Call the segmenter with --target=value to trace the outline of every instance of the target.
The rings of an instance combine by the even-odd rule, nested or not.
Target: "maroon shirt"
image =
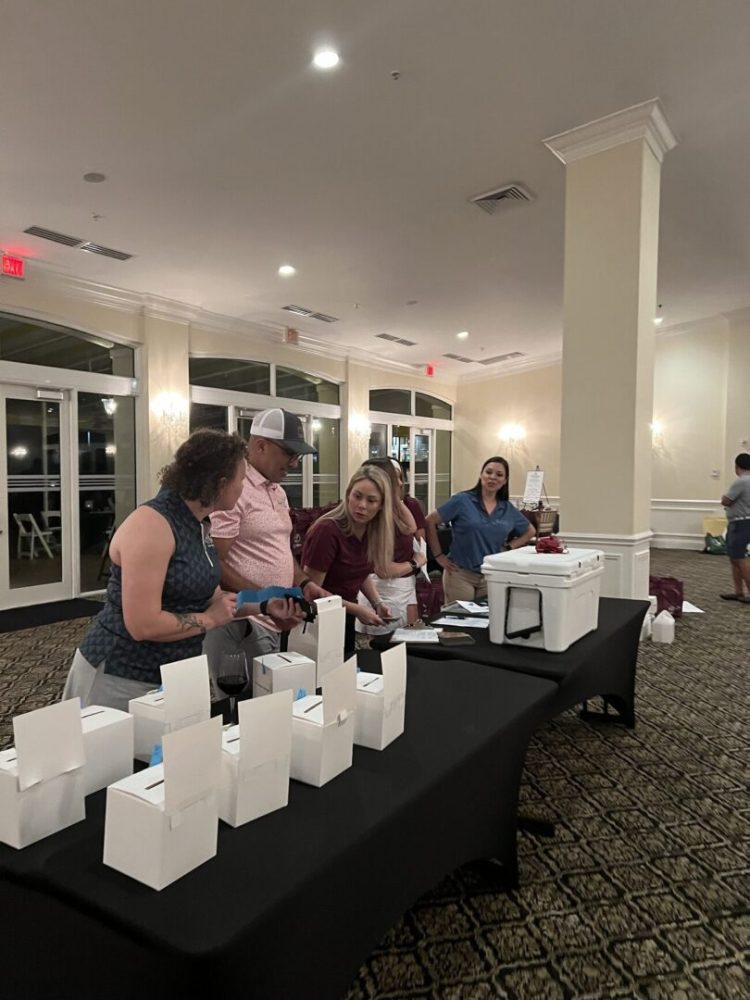
[[[426,530],[426,519],[420,504],[417,499],[407,494],[403,498],[404,503],[413,515],[416,525],[417,530]]]
[[[395,536],[393,562],[408,562],[414,558],[413,540],[415,536],[411,533],[400,533],[397,528]],[[417,530],[426,528],[426,521],[420,503],[414,498],[407,495],[403,498],[406,506],[413,515]]]
[[[329,519],[316,522],[307,533],[303,544],[301,566],[326,573],[322,587],[345,600],[356,603],[358,594],[362,584],[373,569],[367,558],[367,534],[361,540],[352,535],[346,536],[335,521]]]

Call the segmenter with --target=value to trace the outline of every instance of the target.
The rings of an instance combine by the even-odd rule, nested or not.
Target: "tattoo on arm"
[[[206,628],[198,619],[196,614],[192,613],[180,614],[175,612],[174,616],[177,620],[179,629],[185,631],[192,629],[199,629],[202,633],[206,633]]]

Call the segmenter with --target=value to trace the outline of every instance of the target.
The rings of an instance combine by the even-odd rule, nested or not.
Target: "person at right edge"
[[[750,544],[750,453],[740,453],[735,460],[735,468],[736,478],[721,498],[721,503],[726,509],[728,524],[726,537],[727,551],[730,560],[734,589],[733,593],[725,593],[720,595],[722,599],[750,604],[750,559],[747,554]],[[743,583],[747,593],[743,594]]]

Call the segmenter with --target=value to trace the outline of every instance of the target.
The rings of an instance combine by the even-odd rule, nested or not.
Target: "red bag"
[[[682,618],[682,607],[684,596],[684,586],[682,581],[672,577],[659,577],[649,576],[649,595],[657,597],[657,613],[667,610],[675,618]]]
[[[441,576],[437,575],[428,583],[420,572],[416,579],[416,591],[419,614],[424,622],[439,615],[442,606],[444,602],[444,594]]]

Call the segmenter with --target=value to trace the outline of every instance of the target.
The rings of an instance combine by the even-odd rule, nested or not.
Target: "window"
[[[369,400],[370,410],[398,414],[411,414],[411,391],[398,389],[370,389]]]
[[[276,366],[276,397],[339,405],[339,385],[326,380],[320,377],[280,366]]]
[[[424,417],[452,420],[452,406],[444,401],[426,394],[417,391],[415,394],[415,416]]]
[[[49,366],[64,369],[123,376],[132,378],[134,374],[134,352],[132,348],[114,344],[100,337],[93,338],[79,332],[21,317],[0,313],[0,361]]]
[[[266,363],[233,359],[209,358],[194,358],[189,358],[189,380],[191,385],[267,395],[271,393],[271,365]]]
[[[209,428],[226,431],[228,418],[227,407],[216,405],[191,402],[190,406],[189,427],[190,433],[198,429]]]

